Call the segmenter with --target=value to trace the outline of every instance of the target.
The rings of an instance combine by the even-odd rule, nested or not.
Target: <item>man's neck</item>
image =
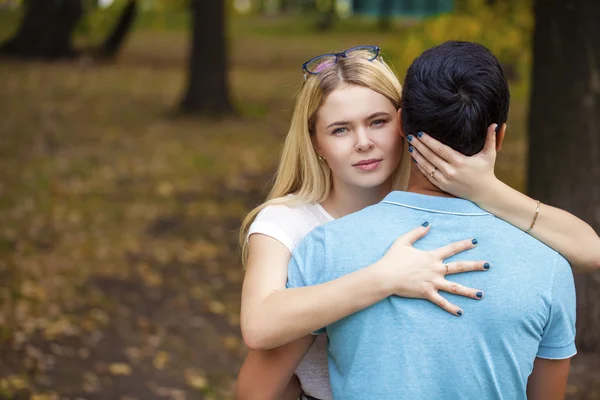
[[[443,197],[455,197],[450,194],[441,190],[429,181],[417,167],[411,168],[411,172],[408,184],[407,191],[408,192],[432,196]]]

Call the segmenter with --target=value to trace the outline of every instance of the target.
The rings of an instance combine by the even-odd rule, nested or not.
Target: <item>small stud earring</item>
[[[325,162],[325,160],[322,156],[318,155],[318,159],[323,162]]]

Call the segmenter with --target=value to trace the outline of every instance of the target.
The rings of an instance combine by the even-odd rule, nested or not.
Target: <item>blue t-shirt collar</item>
[[[399,191],[393,191],[386,196],[382,201],[383,203],[436,212],[463,215],[481,216],[490,214],[472,202],[461,198],[452,198],[426,195],[415,193]]]

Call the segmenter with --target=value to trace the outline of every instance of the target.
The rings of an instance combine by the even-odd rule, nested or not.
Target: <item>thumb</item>
[[[488,154],[494,154],[496,151],[496,130],[499,126],[497,124],[493,124],[488,127],[485,144],[482,152]]]
[[[407,233],[399,237],[398,241],[404,244],[411,246],[417,241],[426,235],[430,231],[430,226],[428,222],[426,222],[421,226],[413,229]]]

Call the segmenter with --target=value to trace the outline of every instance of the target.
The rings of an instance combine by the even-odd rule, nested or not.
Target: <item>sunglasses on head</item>
[[[336,64],[340,58],[349,58],[356,57],[363,58],[369,61],[374,61],[379,55],[381,49],[377,46],[356,46],[339,53],[328,53],[317,56],[309,60],[302,65],[302,69],[304,74],[305,81],[309,75],[315,75],[328,68]]]

